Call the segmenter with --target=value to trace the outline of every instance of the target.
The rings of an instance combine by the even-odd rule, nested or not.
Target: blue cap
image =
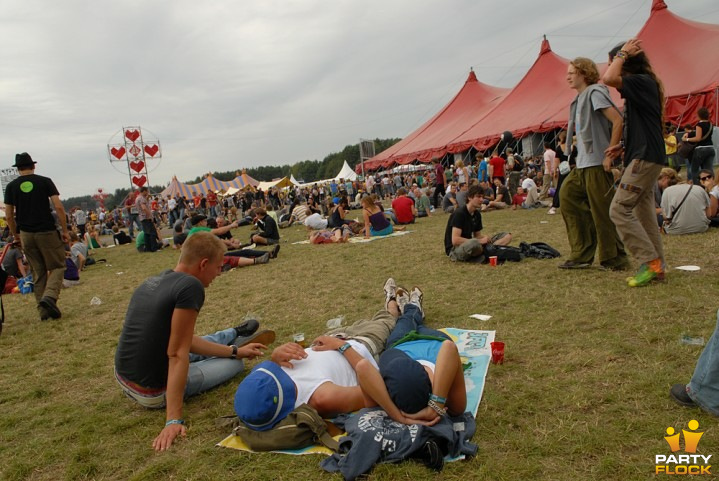
[[[423,366],[399,349],[391,348],[381,354],[378,365],[380,373],[384,381],[390,397],[396,406],[403,411],[410,414],[416,413],[426,407],[432,392],[432,385],[428,375]]]
[[[239,385],[235,394],[234,407],[236,414],[249,428],[259,431],[269,430],[288,415],[294,408],[296,397],[296,388],[294,382],[282,369],[279,365],[271,361],[264,361],[256,366]]]

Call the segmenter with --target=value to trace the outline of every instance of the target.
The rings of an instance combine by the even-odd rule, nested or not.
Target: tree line
[[[253,167],[244,169],[249,176],[259,181],[267,181],[292,175],[300,182],[312,182],[323,179],[334,177],[341,169],[345,159],[350,167],[354,168],[360,161],[359,144],[346,145],[342,151],[328,154],[322,161],[314,160],[304,160],[291,165]],[[66,211],[76,206],[85,209],[94,209],[99,203],[90,195],[71,197],[62,201]],[[122,203],[125,198],[130,192],[130,188],[118,188],[112,193],[108,193],[105,203],[106,209],[113,209]],[[401,140],[397,138],[389,139],[374,139],[375,147],[375,153],[378,154]],[[213,172],[213,177],[226,182],[233,179],[237,176],[237,170],[221,172]],[[149,186],[151,192],[156,193],[165,189],[165,185]],[[199,183],[204,179],[204,175],[185,182],[190,184]]]

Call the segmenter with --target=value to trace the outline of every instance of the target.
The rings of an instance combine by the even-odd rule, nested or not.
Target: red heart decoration
[[[131,130],[127,130],[126,132],[125,130],[125,136],[129,139],[134,142],[138,139],[140,135],[139,131],[135,130],[129,131]]]
[[[147,181],[147,179],[145,175],[140,175],[142,176],[133,176],[132,179],[133,184],[137,185],[138,187],[142,187]]]
[[[154,157],[157,153],[159,149],[160,148],[156,145],[145,145],[144,149],[146,153],[152,157]]]
[[[132,161],[134,162],[130,162],[130,166],[133,171],[140,173],[146,164],[142,161]]]
[[[117,159],[121,159],[125,155],[126,151],[124,147],[116,148],[112,147],[110,151],[112,155],[116,157]]]

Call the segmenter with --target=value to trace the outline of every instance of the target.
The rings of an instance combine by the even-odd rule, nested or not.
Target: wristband
[[[185,424],[185,421],[181,419],[171,419],[167,421],[165,425],[166,427],[172,425],[176,424],[183,425]]]
[[[351,344],[349,343],[344,343],[343,345],[338,348],[338,350],[340,354],[344,354],[345,351],[351,347]]]
[[[434,395],[435,394],[431,394],[429,399],[434,402],[442,404],[446,404],[446,398]]]
[[[230,358],[235,359],[237,359],[238,347],[237,345],[231,345],[232,351]]]
[[[624,50],[620,50],[615,54],[615,58],[619,58],[623,60],[626,60],[628,57],[628,53],[625,51]]]

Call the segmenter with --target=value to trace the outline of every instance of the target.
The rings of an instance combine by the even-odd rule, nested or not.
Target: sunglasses
[[[708,179],[710,179],[713,177],[709,176],[702,176],[704,177],[700,177],[700,181],[704,181]]]

